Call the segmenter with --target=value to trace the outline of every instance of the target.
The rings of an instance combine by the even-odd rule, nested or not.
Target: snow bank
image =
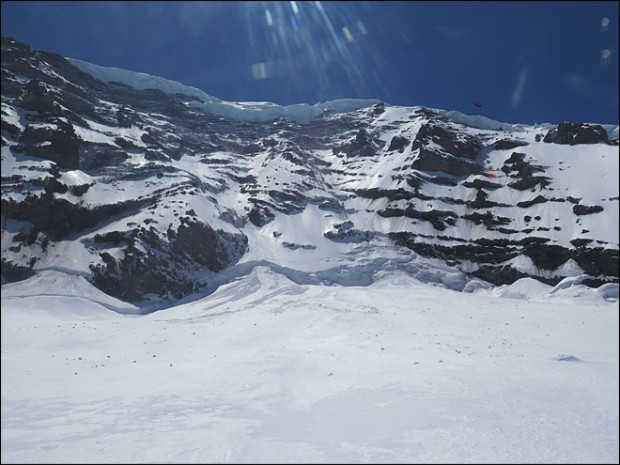
[[[529,125],[518,123],[508,123],[497,121],[481,115],[467,115],[458,111],[454,110],[432,109],[441,115],[456,122],[480,129],[487,130],[501,130],[509,132],[519,132],[541,130],[547,131],[556,128],[558,124],[544,123]],[[610,139],[619,139],[619,125],[586,122],[580,121],[584,123],[598,124],[606,130]]]
[[[349,98],[317,103],[313,105],[303,103],[283,106],[270,102],[233,102],[225,101],[209,95],[200,89],[182,84],[178,82],[140,72],[136,72],[112,67],[107,67],[96,65],[74,58],[66,59],[79,69],[106,83],[117,82],[142,90],[147,89],[157,89],[170,94],[180,94],[200,99],[190,103],[208,113],[223,117],[246,121],[268,121],[281,118],[302,123],[306,123],[328,111],[337,112],[349,112],[382,102],[376,99],[353,99]]]
[[[503,297],[517,299],[531,299],[544,296],[549,293],[551,287],[533,278],[525,277],[527,278],[522,278],[509,285],[500,286],[492,292],[497,295]]]
[[[179,82],[143,73],[117,68],[97,65],[73,58],[65,58],[79,69],[106,83],[117,82],[142,90],[147,89],[157,89],[170,94],[180,94],[200,99],[190,103],[208,113],[223,117],[246,121],[268,121],[281,118],[302,123],[306,123],[326,112],[332,111],[337,113],[354,111],[381,102],[377,99],[359,99],[347,98],[317,103],[313,105],[303,103],[283,106],[270,102],[230,102],[214,97],[199,89]],[[538,129],[547,130],[555,128],[558,124],[544,123],[536,125],[514,124],[497,121],[481,115],[467,115],[455,110],[432,109],[440,114],[459,123],[485,130],[499,130],[514,132],[522,132],[526,130]],[[618,138],[619,125],[601,124],[607,131],[610,138]]]
[[[52,301],[60,302],[64,300],[69,302],[71,298],[77,298],[81,301],[79,308],[87,308],[89,312],[95,309],[102,309],[112,310],[122,313],[139,313],[139,309],[131,304],[124,302],[106,294],[95,287],[82,276],[78,274],[61,270],[48,269],[39,271],[29,279],[2,285],[3,306],[7,299],[15,299],[19,301],[19,307],[50,308]],[[56,308],[64,308],[61,304]]]
[[[78,59],[70,58],[65,58],[72,64],[82,71],[105,83],[114,82],[125,84],[140,90],[143,90],[148,88],[157,89],[170,94],[181,94],[196,97],[205,102],[210,102],[216,100],[200,89],[185,85],[178,82],[140,72],[136,72],[112,67],[106,67],[93,64]]]
[[[281,118],[302,123],[309,123],[315,118],[327,112],[334,112],[338,113],[354,111],[381,102],[375,99],[340,99],[332,101],[324,102],[311,105],[303,103],[283,106],[270,102],[229,102],[221,100],[203,103],[197,102],[191,102],[192,105],[197,107],[208,113],[223,117],[246,121],[269,121]]]
[[[538,125],[514,124],[497,121],[481,115],[467,115],[455,110],[432,109],[441,115],[456,122],[480,129],[489,130],[497,130],[501,127],[503,131],[516,132],[522,132],[526,130],[539,129],[549,130],[557,126],[550,123],[543,123]]]

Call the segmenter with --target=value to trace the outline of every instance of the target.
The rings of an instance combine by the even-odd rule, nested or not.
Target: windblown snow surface
[[[618,288],[592,289],[569,277],[554,289],[527,277],[509,286],[463,293],[424,283],[402,273],[375,271],[373,284],[360,286],[298,284],[268,266],[259,266],[205,298],[146,315],[131,315],[108,310],[124,305],[97,291],[84,278],[51,271],[42,274],[39,279],[2,286],[2,463],[309,463],[618,463]]]
[[[280,214],[266,228],[248,228],[249,252],[234,269],[209,278],[213,287],[172,307],[149,313],[98,291],[79,273],[88,263],[76,263],[73,269],[50,266],[28,280],[2,285],[1,314],[1,461],[10,463],[619,463],[619,333],[618,284],[610,284],[594,289],[580,283],[584,276],[573,270],[554,288],[527,277],[500,288],[472,279],[461,290],[450,290],[450,281],[461,279],[448,267],[389,247],[343,252],[322,235],[330,220],[313,205],[297,215]],[[307,106],[280,107],[273,104],[244,104],[218,101],[195,89],[198,107],[247,120],[288,116],[302,120],[324,110],[345,111],[367,103],[347,100]],[[286,231],[284,239],[316,249],[275,247],[274,231]],[[600,199],[600,184],[592,183],[580,193]],[[157,85],[171,92],[189,92],[161,80]],[[607,225],[611,240],[617,242],[617,224]],[[476,124],[494,126],[497,122],[481,120]],[[575,179],[588,173],[575,168]],[[138,87],[135,74],[125,78]],[[124,79],[118,72],[108,78]]]

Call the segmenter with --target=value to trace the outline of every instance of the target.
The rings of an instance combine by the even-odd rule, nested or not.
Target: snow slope
[[[2,463],[458,463],[618,463],[618,294],[605,300],[597,291],[577,284],[554,289],[529,278],[500,289],[460,293],[424,284],[403,274],[388,273],[369,286],[299,285],[267,267],[257,267],[248,275],[222,287],[204,299],[143,316],[120,314],[103,308],[93,288],[87,297],[63,296],[55,286],[19,292],[20,282],[2,288]]]
[[[180,94],[197,98],[199,102],[192,103],[206,112],[220,116],[248,121],[267,121],[280,118],[306,123],[327,111],[340,112],[349,112],[381,102],[376,99],[340,99],[313,104],[298,104],[283,106],[269,102],[235,102],[225,101],[212,96],[197,88],[164,78],[143,73],[116,68],[97,65],[74,58],[65,58],[79,69],[106,83],[113,82],[121,83],[137,89],[157,89],[170,94]],[[500,122],[481,115],[467,115],[454,110],[433,109],[440,114],[454,121],[480,129],[495,130],[500,127],[505,131],[522,131],[534,128],[548,130],[556,126],[550,123],[543,123],[535,126],[520,124]],[[618,139],[619,129],[618,125],[601,124],[607,131],[610,138]]]
[[[314,105],[304,104],[296,104],[284,106],[269,102],[235,102],[225,101],[209,95],[202,90],[163,78],[143,73],[135,72],[117,68],[100,66],[77,59],[69,58],[66,59],[79,69],[106,83],[115,82],[121,83],[137,89],[157,89],[170,94],[180,94],[197,98],[192,104],[208,113],[223,117],[247,121],[268,121],[279,118],[306,123],[326,112],[347,112],[366,107],[379,102],[377,99],[341,99],[325,102],[320,102]]]

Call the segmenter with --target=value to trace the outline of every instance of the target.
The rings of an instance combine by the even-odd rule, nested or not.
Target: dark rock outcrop
[[[394,136],[392,139],[388,148],[388,152],[396,150],[400,152],[402,154],[405,148],[410,142],[408,139],[402,136]]]
[[[597,205],[591,206],[587,206],[579,204],[573,206],[573,212],[577,215],[587,215],[600,212],[604,210],[601,206]]]
[[[186,221],[176,231],[168,230],[166,236],[160,235],[154,227],[139,227],[127,235],[118,235],[112,239],[110,236],[94,241],[100,243],[107,240],[115,245],[123,245],[122,258],[115,258],[106,251],[100,253],[101,264],[91,264],[92,282],[104,292],[127,301],[142,301],[149,295],[170,297],[176,299],[197,291],[204,287],[204,283],[195,281],[191,276],[191,272],[205,268],[214,272],[220,271],[234,263],[244,254],[247,247],[247,237],[241,234],[234,235],[223,231],[215,231],[207,225],[197,221]]]
[[[354,139],[350,142],[338,146],[333,149],[334,153],[343,153],[348,157],[371,157],[376,155],[382,144],[380,140],[372,138],[365,129],[362,128],[357,131]]]
[[[426,123],[421,126],[416,136],[414,146],[417,147],[426,145],[431,142],[437,144],[447,153],[459,158],[466,158],[471,160],[475,160],[483,146],[479,139],[469,134],[459,134],[449,129],[443,124],[435,122],[433,123]]]
[[[71,124],[59,119],[54,119],[53,122],[27,125],[22,135],[21,140],[24,146],[24,152],[28,156],[47,159],[56,163],[59,168],[72,169],[78,169],[80,165],[79,140]]]
[[[544,138],[542,142],[568,145],[587,144],[603,143],[610,144],[607,132],[602,126],[594,124],[576,123],[565,121],[559,124],[557,128],[550,130]]]

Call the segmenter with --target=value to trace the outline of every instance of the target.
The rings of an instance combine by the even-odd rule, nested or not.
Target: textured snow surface
[[[553,289],[530,278],[493,290],[480,287],[470,294],[449,291],[395,272],[376,272],[377,279],[370,287],[297,284],[269,267],[257,266],[249,274],[223,286],[208,297],[144,316],[121,314],[107,309],[116,305],[78,276],[48,275],[33,289],[31,280],[2,287],[2,463],[618,463],[618,286],[603,291],[587,288],[571,277]]]

